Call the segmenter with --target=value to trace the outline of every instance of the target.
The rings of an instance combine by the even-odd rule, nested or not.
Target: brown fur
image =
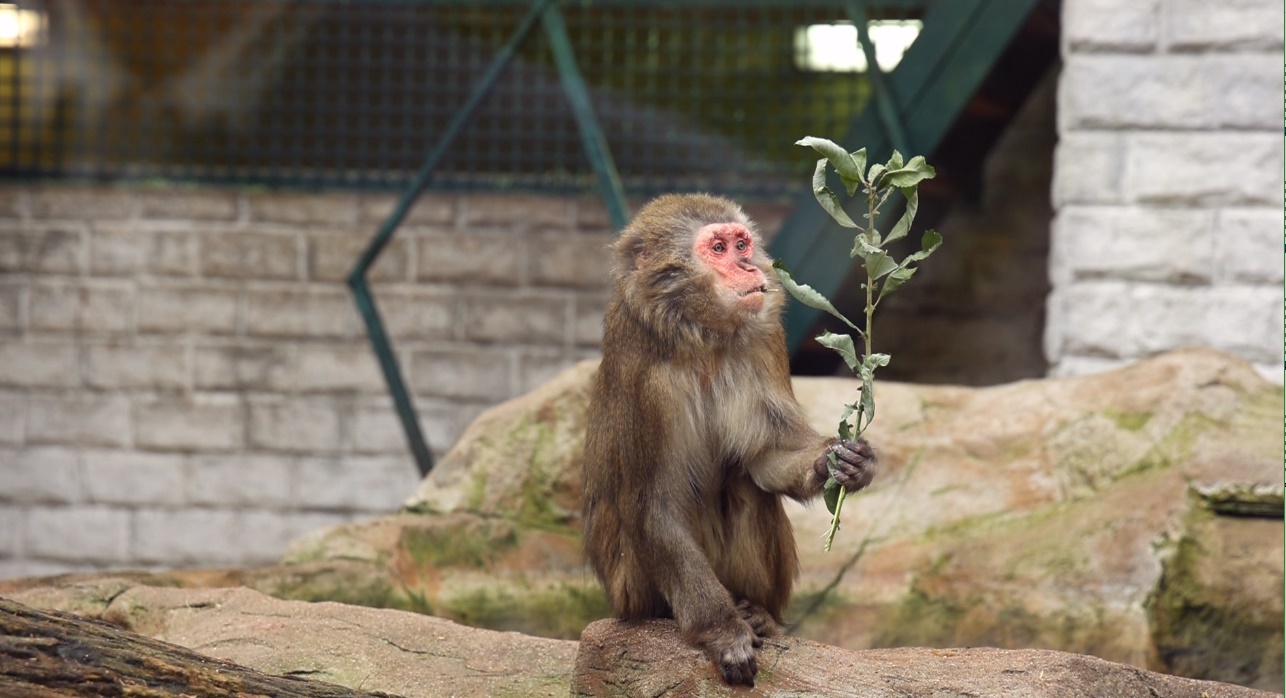
[[[703,195],[670,195],[656,199],[641,210],[616,243],[615,289],[605,319],[603,359],[590,402],[584,472],[585,550],[615,612],[621,618],[675,617],[687,640],[705,649],[730,683],[754,683],[754,646],[776,630],[789,599],[798,564],[792,530],[779,496],[803,500],[819,494],[826,475],[825,454],[829,446],[841,460],[841,483],[854,490],[868,484],[876,466],[869,445],[823,438],[809,427],[792,391],[780,312],[785,297],[751,221],[729,200]],[[719,278],[692,255],[693,236],[704,224],[738,222],[751,231],[755,249],[751,262],[768,277],[763,309],[755,314],[727,308],[711,290]]]

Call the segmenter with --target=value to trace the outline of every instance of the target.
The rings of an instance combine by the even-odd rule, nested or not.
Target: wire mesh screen
[[[396,188],[408,180],[530,6],[524,2],[409,2],[405,0],[52,0],[0,5],[0,175]],[[805,134],[838,136],[867,99],[868,85],[859,73],[801,70],[795,36],[800,27],[845,20],[842,2],[691,1],[682,3],[609,2],[573,3],[562,7],[573,49],[627,192],[641,196],[676,188],[771,196],[792,193],[807,184],[813,159],[791,144]],[[434,188],[586,190],[594,183],[546,38],[538,23],[493,93],[456,143],[431,182]],[[906,13],[912,2],[885,11]]]

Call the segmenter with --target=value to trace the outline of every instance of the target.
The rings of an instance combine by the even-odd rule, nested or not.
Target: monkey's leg
[[[706,555],[688,530],[680,524],[686,518],[657,504],[646,518],[644,525],[645,546],[650,550],[658,586],[672,609],[681,632],[687,641],[703,650],[714,663],[727,683],[753,686],[757,668],[754,649],[763,643],[735,606],[731,595],[718,580]]]

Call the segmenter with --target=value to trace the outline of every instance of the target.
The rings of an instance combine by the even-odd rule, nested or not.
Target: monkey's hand
[[[744,685],[753,687],[757,668],[754,648],[762,646],[762,641],[755,633],[749,624],[739,618],[734,618],[701,643],[710,658],[718,669],[724,680],[730,685]]]
[[[814,471],[823,482],[830,476],[834,476],[837,482],[849,493],[865,488],[870,484],[878,470],[878,460],[873,449],[865,439],[851,440],[832,439],[828,444],[821,456],[814,461]],[[829,454],[835,454],[834,465],[830,461]]]
[[[780,627],[771,614],[760,605],[747,599],[742,599],[737,605],[737,609],[742,619],[746,621],[758,637],[762,638],[773,637],[779,633]]]

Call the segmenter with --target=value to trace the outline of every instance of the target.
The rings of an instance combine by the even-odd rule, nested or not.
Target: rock
[[[240,583],[283,598],[339,601],[429,613],[479,627],[526,632],[554,638],[575,639],[588,622],[611,614],[598,582],[586,571],[579,546],[579,532],[568,527],[542,526],[466,511],[433,515],[402,514],[342,527],[295,542],[281,566],[248,571],[239,578]]]
[[[758,654],[759,671],[754,689],[731,689],[723,683],[710,660],[680,640],[673,621],[620,622],[595,621],[585,629],[576,657],[572,696],[828,696],[851,696],[903,698],[950,696],[1093,698],[1136,696],[1210,698],[1264,698],[1275,695],[1243,687],[1171,676],[1086,656],[1047,650],[1000,650],[995,648],[846,650],[794,637],[768,639]]]
[[[833,555],[802,545],[803,578],[795,613],[801,635],[844,647],[951,646],[1045,647],[1079,652],[1143,667],[1273,689],[1282,687],[1282,547],[1279,427],[1282,393],[1241,361],[1205,349],[1169,353],[1119,371],[1081,378],[1029,381],[983,389],[882,385],[872,441],[883,446],[886,467],[878,487],[855,501]],[[1249,501],[1272,518],[1223,516],[1201,491],[1260,493]],[[829,517],[817,509],[795,511],[796,534],[802,542],[821,535]],[[844,394],[832,383],[798,390],[802,398],[833,404]]]
[[[1280,416],[1283,392],[1241,361],[1206,349],[1168,353],[1112,373],[978,388],[877,383],[878,414],[869,435],[881,452],[884,469],[871,489],[848,500],[834,552],[822,553],[820,539],[830,520],[823,506],[789,505],[803,568],[790,615],[795,635],[849,649],[898,646],[1044,648],[1087,654],[1139,667],[1279,691],[1283,680],[1283,564]],[[579,556],[579,473],[587,391],[597,364],[585,361],[538,390],[481,414],[398,515],[323,531],[296,542],[281,565],[262,569],[141,575],[132,582],[180,587],[241,584],[282,598],[339,601],[425,612],[472,625],[570,639],[608,611],[601,589]],[[852,379],[796,378],[794,391],[819,430],[828,431],[856,386]],[[2,595],[43,582],[0,582]]]
[[[1090,657],[1046,650],[938,649],[845,650],[790,636],[768,640],[759,652],[760,670],[754,690],[727,688],[703,654],[682,642],[672,621],[623,622],[602,620],[586,627],[581,643],[475,629],[419,614],[330,603],[284,602],[245,588],[193,589],[147,586],[131,578],[102,576],[56,586],[31,586],[0,601],[0,689],[6,695],[53,695],[33,687],[59,687],[61,695],[114,694],[118,677],[137,693],[150,686],[152,694],[225,695],[237,689],[248,695],[343,695],[337,686],[371,694],[408,696],[563,696],[569,694],[587,696],[807,695],[920,696],[961,695],[1014,696],[1186,696],[1212,698],[1252,698],[1270,695],[1247,688],[1162,675]],[[93,637],[78,645],[42,627],[14,625],[39,614],[26,606],[47,610],[74,607],[99,624],[62,615],[52,620],[89,628]],[[52,662],[90,682],[70,686],[46,670]],[[185,647],[220,662],[216,663],[181,650]],[[42,650],[47,662],[35,661]]]
[[[1282,686],[1282,492],[1279,481],[1281,388],[1262,379],[1247,363],[1209,349],[1171,352],[1117,371],[1085,377],[1027,381],[985,388],[878,383],[878,414],[869,436],[880,450],[885,467],[872,489],[849,501],[834,552],[824,554],[818,541],[830,521],[824,507],[788,504],[800,548],[802,572],[792,613],[798,635],[845,647],[950,646],[1046,647],[1090,654],[1139,666],[1272,688]],[[523,527],[576,533],[578,479],[586,391],[597,366],[585,361],[540,389],[481,415],[408,503],[411,510],[470,513],[513,521]],[[830,378],[795,378],[795,392],[818,430],[830,431],[842,404],[854,396],[855,380]],[[527,581],[548,596],[567,588],[583,599],[596,592],[585,571],[571,560],[544,558]],[[504,576],[522,580],[522,571],[506,565]],[[331,537],[352,537],[354,529],[339,529]]]
[[[227,662],[218,661],[169,643],[157,641],[111,625],[67,613],[38,611],[9,600],[0,599],[0,687],[7,696],[71,696],[138,695],[229,696],[278,696],[284,698],[387,698],[387,694],[353,690],[296,676],[276,676],[258,672]]]
[[[577,643],[476,629],[421,614],[332,603],[309,603],[279,600],[245,588],[189,589],[142,586],[129,579],[102,577],[59,587],[35,587],[5,595],[22,604],[41,609],[77,608],[84,615],[268,674],[306,678],[362,690],[408,696],[566,696]]]
[[[433,512],[468,511],[496,515],[531,525],[563,527],[573,525],[579,531],[581,481],[580,476],[589,385],[597,371],[598,361],[588,360],[574,365],[532,392],[489,409],[474,420],[405,505],[408,510]]]

